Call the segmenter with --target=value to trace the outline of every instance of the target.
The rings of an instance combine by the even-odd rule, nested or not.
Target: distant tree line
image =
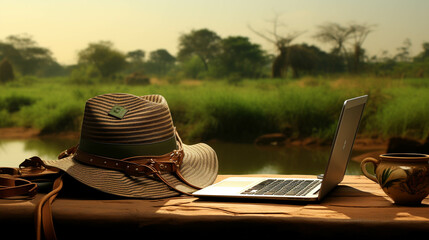
[[[298,44],[292,43],[304,32],[280,34],[278,18],[273,21],[273,30],[266,33],[255,30],[249,26],[254,33],[273,44],[278,51],[274,54],[269,54],[262,49],[260,45],[253,43],[245,36],[229,36],[223,39],[215,32],[205,28],[191,31],[180,36],[177,56],[172,55],[165,49],[160,49],[150,52],[147,57],[145,50],[138,49],[125,53],[115,48],[114,44],[109,41],[102,41],[91,43],[85,48],[79,51],[77,64],[68,66],[62,66],[54,59],[50,50],[40,46],[28,35],[12,35],[0,42],[0,83],[11,80],[18,75],[50,76],[67,75],[76,83],[91,83],[95,81],[106,81],[127,78],[129,82],[138,83],[147,82],[147,76],[163,77],[173,81],[184,78],[204,79],[217,78],[229,78],[234,79],[275,77],[273,78],[298,77],[305,75],[316,75],[342,73],[356,74],[365,73],[381,76],[404,77],[429,77],[429,42],[424,42],[422,52],[413,57],[410,53],[411,41],[406,39],[393,56],[386,52],[379,56],[367,57],[363,44],[368,35],[375,30],[373,25],[359,24],[342,25],[335,23],[328,23],[318,26],[318,31],[312,36],[323,43],[331,44],[332,48],[328,53],[315,46],[304,43]]]
[[[29,75],[50,76],[64,74],[64,67],[57,63],[52,56],[52,52],[46,48],[38,46],[31,36],[25,35],[12,35],[7,37],[5,41],[0,41],[0,58],[2,73],[1,71],[2,76],[7,76],[10,78],[15,75],[8,72],[11,70],[18,72],[22,75]],[[11,67],[4,67],[9,66]]]

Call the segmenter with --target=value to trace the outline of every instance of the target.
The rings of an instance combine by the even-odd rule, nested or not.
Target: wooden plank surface
[[[425,198],[422,205],[417,207],[407,207],[395,205],[384,193],[379,186],[362,176],[346,176],[342,183],[320,203],[306,203],[238,201],[209,201],[187,196],[155,200],[125,199],[118,199],[106,197],[101,195],[88,197],[67,195],[59,197],[53,204],[53,217],[58,236],[62,239],[71,239],[82,238],[82,231],[86,237],[109,238],[117,235],[123,237],[138,234],[160,234],[164,235],[185,234],[191,233],[204,235],[211,231],[216,230],[209,235],[220,236],[226,231],[231,231],[246,236],[254,236],[257,229],[264,228],[271,233],[278,233],[288,231],[290,235],[299,235],[303,237],[321,236],[329,236],[333,234],[346,234],[351,238],[365,237],[382,235],[383,237],[429,233],[429,198]],[[0,200],[0,228],[11,229],[17,226],[28,229],[25,234],[31,235],[34,206],[44,194],[39,194],[35,199],[27,200],[18,200],[4,199]],[[220,175],[217,181],[226,177]]]

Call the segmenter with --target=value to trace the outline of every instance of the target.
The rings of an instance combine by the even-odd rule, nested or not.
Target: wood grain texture
[[[53,214],[55,227],[59,239],[114,238],[126,239],[136,236],[155,236],[159,234],[165,236],[181,234],[186,235],[222,237],[228,232],[239,234],[238,236],[252,236],[268,234],[273,237],[277,234],[298,235],[302,238],[338,236],[346,235],[347,239],[356,239],[364,237],[383,238],[419,235],[429,233],[429,198],[425,199],[420,207],[408,207],[395,205],[384,193],[379,186],[362,176],[345,176],[342,183],[320,203],[266,202],[236,200],[232,201],[210,201],[189,197],[178,197],[154,200],[129,199],[125,198],[119,199],[104,195],[88,195],[89,189],[69,189],[53,203]],[[15,228],[28,229],[21,234],[31,236],[34,228],[32,221],[34,207],[43,194],[39,194],[34,200],[0,199],[0,228],[9,229]],[[228,176],[218,176],[217,181]],[[274,176],[272,175],[256,175],[260,176]],[[263,231],[258,233],[259,228]]]

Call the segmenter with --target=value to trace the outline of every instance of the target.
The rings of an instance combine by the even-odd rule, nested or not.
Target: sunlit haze
[[[155,0],[94,0],[90,1],[78,0],[46,0],[42,1],[26,0],[11,1],[2,0],[0,12],[0,41],[4,41],[7,36],[24,33],[30,35],[41,46],[51,50],[55,59],[61,64],[73,64],[77,62],[77,52],[86,47],[89,43],[104,40],[111,41],[118,50],[125,52],[140,49],[148,52],[163,48],[168,50],[171,54],[176,55],[180,35],[197,29],[206,28],[212,30],[222,37],[241,35],[248,37],[252,42],[260,44],[267,52],[274,52],[274,47],[249,29],[249,25],[260,32],[271,31],[273,18],[277,15],[280,23],[284,24],[284,28],[279,28],[279,32],[288,33],[298,31],[305,32],[293,42],[313,44],[327,51],[331,47],[312,38],[319,24],[333,22],[346,25],[350,22],[372,24],[376,26],[363,45],[369,56],[378,55],[387,50],[390,54],[394,54],[406,38],[411,39],[411,55],[416,55],[422,50],[421,43],[429,41],[428,18],[429,1],[421,0],[364,0],[358,1],[324,0],[302,0],[298,1],[276,0],[223,0],[211,1],[183,0],[179,1]]]

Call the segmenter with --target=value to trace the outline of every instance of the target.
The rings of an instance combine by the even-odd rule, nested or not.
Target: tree
[[[32,74],[35,75],[46,75],[53,72],[60,72],[62,68],[54,59],[50,50],[43,47],[39,47],[32,37],[26,34],[19,35],[11,35],[7,37],[5,43],[0,43],[0,57],[6,57],[18,70],[21,74],[26,75]]]
[[[325,23],[327,24],[319,25],[318,27],[318,31],[313,37],[325,43],[329,43],[333,45],[333,48],[331,52],[336,55],[345,55],[346,53],[345,42],[350,38],[351,30],[348,28],[336,23]]]
[[[133,62],[138,63],[143,62],[145,56],[145,52],[143,50],[137,49],[138,50],[131,51],[126,54],[126,58],[130,60],[130,62]]]
[[[214,32],[210,30],[206,29],[201,29],[199,30],[193,30],[188,34],[184,34],[180,36],[179,41],[179,47],[178,58],[183,61],[191,57],[194,55],[198,56],[204,65],[206,72],[209,68],[209,62],[214,59],[220,50],[220,46],[221,38]]]
[[[417,55],[414,59],[414,61],[423,61],[429,59],[429,42],[426,42],[422,44],[423,51]]]
[[[364,50],[362,46],[367,37],[373,30],[374,25],[352,23],[352,24],[349,25],[351,39],[353,40],[353,58],[352,71],[355,72],[359,72],[361,67],[362,60],[364,56]]]
[[[283,24],[279,24],[278,20],[278,16],[277,14],[272,22],[273,24],[273,31],[269,31],[268,33],[271,37],[254,30],[251,26],[249,26],[250,30],[256,34],[269,42],[274,44],[278,52],[273,62],[272,67],[272,77],[284,77],[289,66],[288,57],[289,51],[288,51],[292,41],[303,33],[299,32],[288,33],[282,36],[278,33],[278,29],[279,25],[283,27]]]
[[[154,73],[160,75],[164,75],[173,67],[176,60],[167,50],[163,49],[160,49],[150,52],[150,56],[148,62],[144,65],[146,66],[146,70],[150,73]]]
[[[5,58],[0,63],[0,83],[3,82],[5,82],[13,80],[14,78],[13,68],[9,61]]]
[[[373,31],[373,25],[352,23],[346,26],[341,25],[336,23],[326,23],[326,24],[318,26],[318,32],[313,36],[317,39],[321,41],[326,43],[330,43],[334,45],[332,52],[335,55],[343,57],[345,62],[347,62],[350,70],[354,72],[358,72],[360,70],[361,64],[363,61],[364,54],[364,50],[362,46],[369,33]],[[350,42],[352,40],[352,49],[350,54],[346,47],[346,43]]]
[[[292,76],[295,78],[301,77],[304,74],[312,74],[332,72],[338,71],[338,68],[341,68],[341,63],[339,63],[336,55],[330,54],[327,53],[314,46],[310,46],[306,44],[294,44],[289,47],[288,62],[290,62],[290,67],[292,71]]]
[[[418,69],[417,72],[417,77],[425,77],[429,76],[429,42],[422,43],[423,51],[413,58],[413,63],[412,61],[413,66]]]
[[[127,69],[130,72],[138,72],[142,73],[144,66],[145,51],[138,49],[133,51],[127,52],[126,57],[129,63]]]
[[[398,52],[394,57],[395,60],[398,61],[403,62],[407,62],[411,60],[410,55],[411,40],[408,38],[403,41],[403,45],[397,48]]]
[[[216,60],[216,66],[217,74],[224,75],[224,76],[232,74],[236,76],[243,77],[260,77],[263,73],[263,69],[267,62],[267,58],[264,52],[261,48],[260,45],[251,43],[247,37],[237,36],[232,36],[222,40],[221,44],[222,48],[221,52]]]
[[[23,63],[23,59],[19,50],[18,50],[12,45],[13,44],[0,42],[0,59],[4,59],[6,58],[13,64],[17,66]]]
[[[78,54],[78,63],[83,65],[87,64],[94,65],[100,72],[102,77],[104,78],[113,76],[116,73],[124,69],[126,65],[125,55],[120,52],[113,47],[113,43],[109,41],[101,41],[97,43],[90,43],[87,48],[81,50]]]

